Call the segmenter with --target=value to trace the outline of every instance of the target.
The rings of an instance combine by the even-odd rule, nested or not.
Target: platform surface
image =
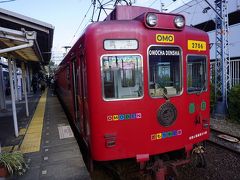
[[[37,106],[35,113],[31,122],[27,130],[23,141],[19,148],[24,152],[27,161],[29,165],[29,169],[23,176],[11,177],[6,179],[29,180],[39,180],[37,179],[46,180],[87,180],[91,179],[88,172],[84,162],[77,142],[73,134],[67,118],[57,97],[52,95],[50,91],[47,96],[47,93],[41,97]],[[41,138],[33,136],[35,140],[33,142],[31,138],[26,140],[28,134],[34,134],[35,129],[39,135],[39,131],[42,133]],[[37,144],[38,144],[39,138],[41,142],[38,150]],[[27,147],[28,141],[31,141],[29,147]],[[34,123],[32,127],[31,128],[31,123]],[[43,104],[45,97],[45,105]],[[42,131],[38,130],[42,127]],[[43,123],[41,126],[41,122]],[[36,141],[37,143],[33,143]]]

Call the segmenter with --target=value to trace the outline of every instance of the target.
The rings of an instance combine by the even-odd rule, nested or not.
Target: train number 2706
[[[193,50],[202,51],[206,51],[206,42],[204,41],[198,41],[192,40],[188,40],[188,50]]]

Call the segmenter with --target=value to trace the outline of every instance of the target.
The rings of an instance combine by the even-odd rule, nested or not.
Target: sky
[[[92,17],[93,7],[91,4],[92,0],[0,0],[0,8],[1,8],[33,18],[44,22],[50,24],[54,27],[54,31],[53,46],[52,50],[53,54],[52,60],[57,64],[61,62],[60,61],[65,50],[62,46],[72,46],[81,34],[86,26],[90,23]],[[167,9],[166,13],[188,2],[190,0],[135,0],[135,3],[132,5],[149,7],[161,10],[161,3],[165,4],[162,9]],[[101,0],[102,3],[110,1],[108,0]],[[96,21],[97,12],[94,19]],[[106,17],[102,14],[102,19]]]

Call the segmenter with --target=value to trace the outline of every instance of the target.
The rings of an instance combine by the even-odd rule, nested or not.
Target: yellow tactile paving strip
[[[1,151],[4,152],[11,152],[13,148],[13,146],[4,146],[6,147],[1,147]]]
[[[47,90],[45,90],[40,99],[35,112],[32,119],[30,124],[28,128],[22,143],[20,147],[21,152],[26,153],[41,151],[40,150],[41,141],[43,124],[45,109],[47,93]]]
[[[25,128],[21,128],[19,132],[19,136],[24,135],[25,134],[27,129]]]

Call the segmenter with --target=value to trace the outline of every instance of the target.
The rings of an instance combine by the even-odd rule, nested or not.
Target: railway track
[[[208,141],[209,141],[220,146],[225,148],[236,153],[240,153],[240,138],[231,134],[214,129],[211,128],[211,132],[210,137]]]

